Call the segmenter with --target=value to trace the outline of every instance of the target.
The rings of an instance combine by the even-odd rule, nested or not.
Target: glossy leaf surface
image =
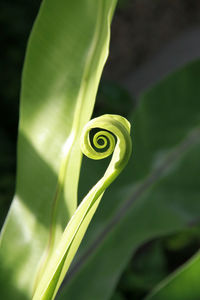
[[[18,146],[17,177],[16,194],[2,232],[0,257],[1,265],[1,298],[6,299],[30,299],[33,292],[35,281],[40,279],[43,269],[48,261],[68,221],[77,207],[77,187],[82,156],[79,143],[80,135],[83,127],[91,117],[97,89],[103,66],[107,57],[110,31],[110,24],[116,0],[80,1],[77,9],[77,1],[65,0],[44,0],[33,28],[28,45],[23,73],[20,110],[20,117]]]
[[[66,284],[57,299],[77,299],[81,290],[81,300],[98,300],[109,299],[126,265],[137,248],[147,240],[179,231],[199,221],[200,201],[199,203],[200,185],[199,174],[200,170],[199,163],[200,153],[200,88],[199,84],[200,72],[200,61],[195,61],[168,77],[141,96],[137,109],[133,115],[131,125],[133,129],[133,155],[128,166],[122,175],[105,194],[102,202],[87,233],[73,267],[66,279]],[[92,169],[92,162],[88,161],[84,164],[86,170],[90,169],[90,178],[96,178],[102,167]],[[83,168],[82,185],[87,185],[88,178]],[[90,281],[90,288],[86,285]]]

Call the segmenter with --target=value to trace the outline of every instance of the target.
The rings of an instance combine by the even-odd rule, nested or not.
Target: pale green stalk
[[[132,148],[130,134],[130,123],[124,118],[117,115],[105,115],[94,119],[87,123],[83,130],[81,138],[81,148],[84,154],[93,159],[101,159],[107,157],[113,152],[113,155],[110,163],[104,175],[89,192],[82,201],[69,222],[63,234],[59,243],[52,256],[36,289],[33,299],[36,300],[47,300],[54,299],[75,254],[78,248],[90,222],[106,189],[115,179],[123,169],[129,160]],[[90,135],[92,129],[98,129],[97,134],[96,132],[92,138]]]

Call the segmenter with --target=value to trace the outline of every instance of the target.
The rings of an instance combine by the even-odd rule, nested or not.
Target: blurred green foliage
[[[198,226],[196,226],[173,235],[154,240],[146,244],[139,248],[124,272],[118,284],[116,291],[111,300],[130,299],[142,300],[146,295],[172,272],[174,271],[189,259],[200,247],[200,231]]]

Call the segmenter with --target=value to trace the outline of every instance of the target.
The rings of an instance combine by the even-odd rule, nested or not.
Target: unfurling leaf
[[[104,115],[88,122],[84,128],[81,138],[81,147],[84,154],[93,159],[99,159],[107,157],[113,152],[113,155],[110,163],[104,175],[90,191],[85,197],[70,220],[61,238],[60,242],[52,255],[40,281],[39,282],[33,298],[35,300],[43,300],[54,299],[57,292],[76,252],[91,220],[106,189],[120,173],[128,162],[131,152],[132,147],[130,135],[130,123],[124,118],[117,115]],[[95,130],[94,134],[91,133]]]

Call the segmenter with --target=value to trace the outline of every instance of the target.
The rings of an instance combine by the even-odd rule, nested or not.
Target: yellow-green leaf
[[[30,299],[35,286],[42,275],[44,269],[66,225],[76,209],[77,205],[77,187],[82,156],[79,144],[81,130],[91,117],[98,85],[103,67],[107,57],[110,34],[110,23],[117,0],[83,0],[78,2],[69,0],[44,0],[42,4],[28,43],[23,73],[20,107],[20,115],[17,162],[17,176],[16,193],[7,218],[1,234],[1,244],[0,257],[1,265],[0,286],[2,299]]]

